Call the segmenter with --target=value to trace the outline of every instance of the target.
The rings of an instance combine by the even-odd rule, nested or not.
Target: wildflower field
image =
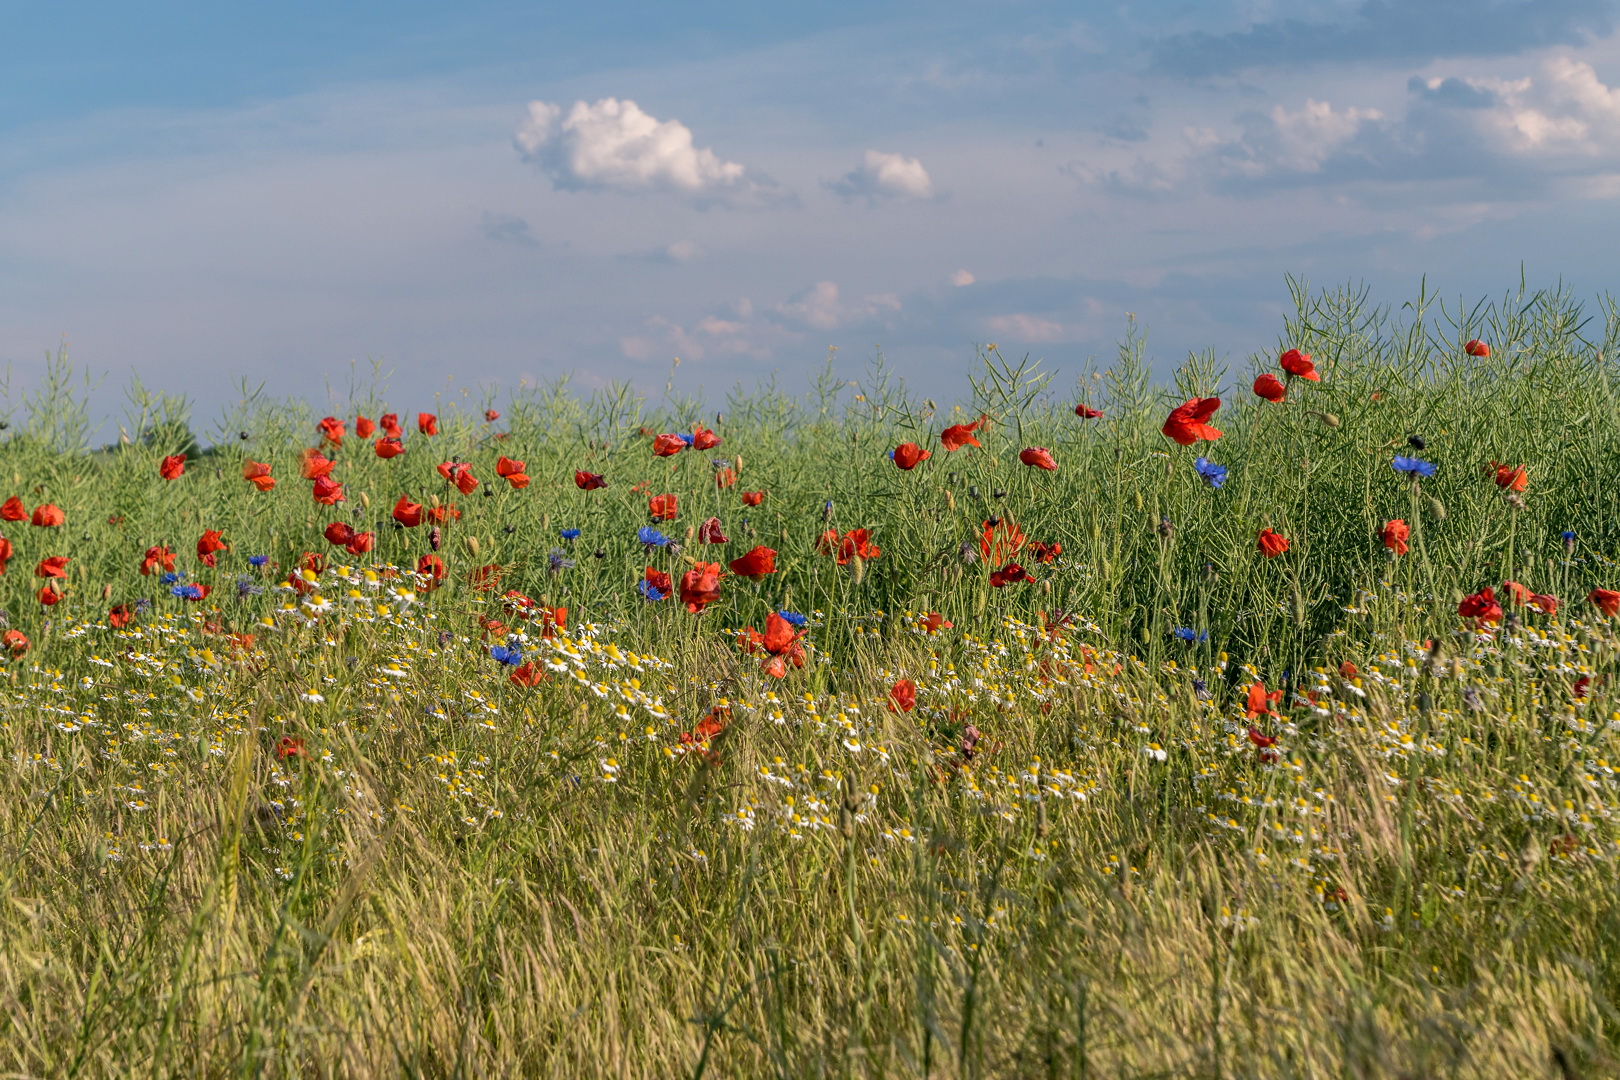
[[[1299,293],[1276,350],[1234,365],[1195,355],[1159,386],[1134,331],[1111,360],[1064,380],[988,346],[960,407],[915,400],[877,364],[852,383],[827,374],[804,399],[762,388],[715,401],[545,388],[394,403],[381,385],[355,387],[322,409],[252,395],[196,438],[183,400],[132,385],[121,439],[92,450],[87,404],[64,359],[8,417],[0,452],[3,643],[0,795],[0,1073],[7,1076],[1430,1077],[1611,1075],[1620,1065],[1620,686],[1620,310],[1582,311],[1563,294],[1519,294],[1493,306],[1372,308],[1361,293]]]

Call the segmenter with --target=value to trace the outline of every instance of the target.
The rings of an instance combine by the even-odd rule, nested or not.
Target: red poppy
[[[1262,681],[1257,681],[1249,687],[1246,700],[1246,717],[1251,720],[1261,715],[1272,711],[1272,705],[1281,699],[1283,693],[1281,689],[1268,693]],[[1257,746],[1267,748],[1275,744],[1277,739],[1258,735],[1257,731],[1250,736]]]
[[[542,628],[542,637],[551,638],[555,632],[560,633],[566,631],[568,609],[564,607],[548,608],[541,607],[540,612],[540,621]]]
[[[290,735],[282,735],[278,741],[276,751],[277,759],[283,761],[294,758],[307,758],[307,751],[303,739]]]
[[[1491,356],[1491,351],[1489,345],[1478,339],[1471,339],[1464,345],[1464,352],[1470,356],[1483,358]]]
[[[1530,590],[1519,582],[1510,580],[1502,582],[1502,589],[1505,596],[1516,606],[1523,606],[1527,604],[1532,594]]]
[[[222,539],[222,533],[217,530],[205,530],[199,538],[196,544],[196,551],[200,561],[213,568],[216,564],[216,552],[223,550],[228,550],[228,546]]]
[[[544,670],[532,662],[526,661],[514,669],[508,676],[509,682],[516,686],[532,688],[548,678]]]
[[[405,496],[401,496],[393,509],[392,514],[393,519],[405,527],[412,528],[419,526],[422,520],[423,509],[422,504],[412,502]]]
[[[1304,353],[1297,349],[1290,349],[1282,354],[1279,359],[1279,365],[1290,375],[1310,381],[1320,381],[1320,377],[1313,365],[1310,354]]]
[[[385,413],[378,419],[378,424],[384,435],[391,438],[402,438],[403,431],[399,423],[397,413]]]
[[[345,546],[354,538],[355,531],[349,524],[341,522],[332,522],[324,529],[323,534],[328,542],[336,546]]]
[[[722,732],[730,718],[730,709],[723,705],[714,705],[705,715],[699,723],[695,725],[692,731],[680,733],[680,742],[685,745],[698,745],[707,744]]]
[[[1574,681],[1571,688],[1572,696],[1578,700],[1586,698],[1590,685],[1591,681],[1590,677],[1583,675]]]
[[[889,694],[891,710],[903,713],[910,713],[916,706],[916,687],[913,681],[908,679],[900,679],[893,684]]]
[[[418,560],[415,571],[418,575],[427,579],[424,587],[429,590],[436,589],[443,581],[447,574],[447,569],[442,559],[433,554],[424,554]]]
[[[1458,613],[1461,617],[1479,620],[1488,623],[1500,622],[1503,616],[1503,609],[1497,602],[1492,588],[1486,587],[1477,592],[1466,597],[1459,604]]]
[[[107,616],[107,622],[110,628],[121,629],[129,625],[134,620],[134,615],[126,603],[120,603],[110,609]]]
[[[312,491],[312,496],[315,502],[322,505],[334,505],[338,502],[344,500],[344,485],[326,476],[315,479]]]
[[[1620,613],[1620,591],[1611,590],[1602,588],[1595,588],[1589,594],[1588,598],[1589,602],[1598,607],[1605,616],[1612,617]]]
[[[1556,615],[1559,606],[1559,602],[1556,597],[1546,594],[1531,594],[1527,601],[1529,606],[1542,613],[1551,616]]]
[[[765,496],[765,491],[741,492],[741,501],[745,506],[754,507],[760,506]]]
[[[923,461],[927,460],[931,457],[931,453],[912,442],[905,442],[894,448],[890,455],[895,465],[902,470],[909,471]]]
[[[468,576],[469,586],[478,591],[487,591],[496,587],[504,575],[504,570],[499,564],[488,564],[471,571]]]
[[[649,513],[653,521],[668,521],[675,520],[678,515],[678,501],[676,496],[672,494],[661,494],[651,498],[648,503]]]
[[[344,434],[344,423],[331,415],[320,420],[317,426],[325,440],[335,446],[341,446]]]
[[[775,561],[777,551],[760,544],[738,558],[731,561],[729,566],[733,574],[755,580],[760,580],[765,576],[776,572]]]
[[[1272,403],[1280,403],[1284,401],[1286,394],[1286,387],[1276,376],[1268,372],[1259,376],[1252,385],[1253,392],[1258,396]]]
[[[302,569],[318,574],[324,572],[326,565],[326,557],[322,554],[305,551],[302,556],[300,564]]]
[[[418,416],[418,429],[421,434],[429,436],[435,436],[439,433],[436,414],[421,412]]]
[[[1222,433],[1212,427],[1206,422],[1220,406],[1220,398],[1189,399],[1172,411],[1162,427],[1162,433],[1180,445],[1191,445],[1198,441],[1213,441],[1221,437]]]
[[[520,490],[529,485],[530,479],[526,474],[526,466],[524,462],[512,459],[502,455],[498,460],[496,467],[497,475],[507,480],[514,490]]]
[[[719,581],[723,575],[719,564],[698,562],[683,574],[679,586],[679,594],[688,611],[695,614],[701,613],[706,606],[719,600]]]
[[[1035,580],[1022,566],[1016,563],[1009,563],[999,569],[992,572],[989,577],[989,585],[994,588],[1001,588],[1007,585],[1022,582],[1034,582]]]
[[[767,617],[766,628],[762,644],[770,656],[762,665],[762,672],[779,679],[785,677],[787,662],[791,661],[795,667],[803,668],[805,660],[805,653],[799,640],[801,635],[795,631],[791,623],[773,611]]]
[[[330,475],[335,465],[334,461],[325,457],[317,448],[306,448],[300,454],[300,473],[304,479],[313,480]]]
[[[1049,543],[1034,541],[1028,544],[1028,551],[1031,558],[1043,564],[1052,564],[1061,554],[1062,548],[1059,542]]]
[[[1493,460],[1487,472],[1494,470],[1494,478],[1496,486],[1516,492],[1522,492],[1527,489],[1528,481],[1527,471],[1522,464],[1514,467],[1498,464]]]
[[[1075,406],[1074,411],[1076,415],[1086,419],[1096,419],[1100,418],[1104,415],[1102,411],[1090,407],[1082,403]]]
[[[932,612],[918,619],[918,626],[928,633],[933,634],[942,629],[954,628],[954,624],[946,620],[942,614],[937,612]]]
[[[1020,461],[1027,466],[1038,468],[1045,471],[1057,471],[1057,465],[1048,449],[1039,447],[1030,447],[1021,451],[1019,457]]]
[[[1408,552],[1409,527],[1403,519],[1394,519],[1385,524],[1380,533],[1380,539],[1385,547],[1396,555],[1402,555]]]
[[[688,444],[680,436],[668,433],[656,435],[652,447],[654,455],[662,457],[672,456],[686,449]]]
[[[735,485],[737,481],[736,473],[731,467],[725,467],[718,470],[715,475],[715,481],[716,487],[721,489],[728,488]]]
[[[443,524],[450,520],[461,520],[461,511],[453,505],[432,506],[427,512],[427,518],[437,524]]]
[[[160,476],[165,480],[174,480],[178,478],[184,473],[186,460],[184,454],[177,454],[164,457],[160,464]]]
[[[390,438],[378,439],[374,446],[376,456],[385,460],[389,460],[406,452],[401,438]]]
[[[755,653],[762,645],[764,640],[757,630],[749,626],[739,631],[736,641],[739,648],[750,654]]]
[[[575,483],[579,489],[587,491],[606,488],[605,476],[581,470],[575,470]]]
[[[36,593],[36,599],[42,606],[53,606],[62,600],[62,594],[56,591],[50,583],[41,586]]]
[[[983,448],[973,433],[987,422],[987,418],[982,416],[971,423],[951,425],[943,430],[940,437],[942,445],[946,451],[954,451],[968,445]]]
[[[479,482],[472,473],[469,464],[457,462],[441,462],[436,468],[439,475],[448,481],[452,482],[463,495],[471,494],[479,486]]]
[[[718,518],[712,517],[702,522],[697,529],[696,536],[698,542],[705,544],[723,544],[729,542],[723,532]]]
[[[362,439],[367,439],[373,434],[376,429],[376,424],[368,418],[362,415],[357,415],[355,422],[355,432],[357,436]]]
[[[0,644],[15,657],[19,657],[28,651],[30,644],[29,640],[23,632],[10,628],[0,635]]]
[[[645,588],[642,593],[650,599],[660,600],[668,598],[674,592],[669,574],[652,567],[646,567],[644,571],[644,580]]]
[[[1025,545],[1025,537],[1021,530],[1010,517],[998,519],[989,519],[983,522],[980,546],[980,553],[988,561],[999,563],[1007,561]]]
[[[691,445],[694,450],[701,451],[709,450],[720,446],[722,440],[712,431],[702,427],[694,428],[693,439]]]
[[[159,568],[164,572],[174,572],[176,554],[162,545],[156,545],[147,549],[143,559],[140,572],[144,576],[148,576]]]
[[[6,537],[0,537],[0,575],[5,572],[6,565],[15,552],[12,543]]]
[[[1257,548],[1266,558],[1274,558],[1289,550],[1289,541],[1281,535],[1276,533],[1268,527],[1261,530],[1257,538]]]
[[[484,411],[484,418],[486,422],[491,423],[497,421],[500,417],[500,413],[496,410],[492,408]]]
[[[267,464],[246,460],[243,466],[242,473],[243,479],[249,481],[261,492],[270,490],[274,488],[276,481],[271,475],[271,466]]]
[[[59,527],[65,523],[65,514],[53,504],[48,503],[35,508],[31,517],[31,525],[37,527]]]
[[[36,567],[34,573],[36,577],[48,579],[62,579],[66,577],[65,568],[69,561],[69,557],[55,556],[42,559]]]
[[[27,519],[29,515],[24,505],[16,495],[8,498],[0,508],[0,518],[9,521],[22,521]]]
[[[868,529],[858,528],[845,533],[839,540],[836,555],[837,565],[846,565],[854,559],[858,558],[864,561],[869,561],[879,557],[882,549],[870,541]]]

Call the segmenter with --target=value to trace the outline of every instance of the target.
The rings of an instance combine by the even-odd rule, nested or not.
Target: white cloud
[[[860,166],[827,187],[849,200],[864,198],[873,203],[885,199],[931,199],[934,194],[932,180],[919,159],[868,149]]]
[[[1433,96],[1445,93],[1448,81],[1460,82],[1492,102],[1487,108],[1456,111],[1476,114],[1479,132],[1498,150],[1524,156],[1571,154],[1589,157],[1609,156],[1620,152],[1620,91],[1604,84],[1590,65],[1559,55],[1545,62],[1541,78],[1495,79],[1426,80],[1424,86]]]
[[[634,101],[605,98],[593,103],[578,100],[565,112],[560,106],[539,101],[529,103],[527,117],[514,133],[514,143],[525,159],[535,163],[562,189],[606,189],[626,192],[667,191],[690,197],[711,197],[746,193],[758,187],[741,164],[722,160],[711,149],[695,147],[691,130],[677,120],[660,121],[643,111]]]
[[[1319,173],[1327,160],[1359,135],[1367,125],[1377,125],[1384,117],[1378,110],[1349,107],[1336,110],[1330,103],[1307,99],[1303,108],[1292,112],[1280,105],[1274,106],[1266,116],[1247,118],[1244,136],[1220,148],[1218,152],[1230,167],[1243,176],[1258,177],[1278,172]]]
[[[950,275],[949,280],[952,285],[956,287],[965,287],[974,284],[977,279],[974,274],[965,269],[958,269]]]
[[[1047,343],[1067,340],[1072,337],[1071,330],[1062,323],[1025,313],[1015,313],[988,317],[984,323],[989,332],[1001,338],[1022,343]]]
[[[899,299],[891,294],[869,295],[857,304],[845,304],[840,298],[840,290],[836,283],[822,280],[787,303],[777,305],[774,311],[788,321],[819,330],[832,330],[871,320],[884,314],[898,311],[901,306]]]

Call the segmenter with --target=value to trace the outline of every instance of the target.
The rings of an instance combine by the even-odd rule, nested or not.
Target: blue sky
[[[948,3],[603,5],[60,4],[8,12],[0,75],[0,361],[11,363],[14,396],[59,342],[107,380],[97,402],[111,410],[131,369],[149,385],[186,392],[211,417],[244,379],[318,403],[378,362],[401,409],[459,387],[572,377],[584,389],[621,378],[658,392],[679,355],[678,386],[713,397],[776,372],[791,390],[836,347],[840,370],[857,377],[877,346],[920,394],[960,397],[976,342],[1043,357],[1070,377],[1093,357],[1106,361],[1132,312],[1163,370],[1206,347],[1235,362],[1277,343],[1290,273],[1323,285],[1365,280],[1384,301],[1407,300],[1420,282],[1470,301],[1517,285],[1566,282],[1584,296],[1607,290],[1620,201],[1620,82],[1615,5],[1605,0],[1086,4],[986,0]]]

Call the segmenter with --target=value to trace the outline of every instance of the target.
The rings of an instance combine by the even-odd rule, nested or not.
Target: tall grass
[[[82,380],[60,355],[0,445],[0,487],[66,512],[59,530],[15,524],[0,605],[32,647],[9,662],[0,739],[0,1071],[11,1075],[1262,1076],[1586,1076],[1614,1072],[1620,912],[1616,904],[1616,627],[1581,599],[1594,587],[1620,588],[1619,311],[1588,318],[1564,293],[1522,293],[1466,310],[1425,297],[1396,312],[1300,284],[1280,344],[1310,351],[1323,378],[1272,406],[1247,391],[1272,354],[1231,369],[1194,355],[1161,387],[1134,327],[1111,364],[1061,388],[1041,365],[984,349],[962,407],[917,401],[877,362],[853,386],[827,373],[804,400],[766,386],[721,402],[643,401],[622,385],[581,398],[561,384],[517,391],[488,424],[482,402],[408,403],[406,455],[386,462],[352,434],[352,416],[385,410],[380,386],[352,386],[337,467],[348,501],[316,507],[296,470],[319,415],[248,390],[198,450],[185,400],[133,384],[119,442],[90,452]],[[642,569],[733,558],[759,543],[779,550],[778,572],[757,583],[731,576],[703,615],[637,595]],[[777,682],[733,638],[781,608],[810,616],[810,663]],[[1030,583],[992,589],[978,540],[989,518],[1063,549]],[[396,529],[387,515],[399,495],[461,511],[441,527],[442,588],[405,595],[429,528]],[[1517,607],[1495,628],[1458,619],[1460,597],[1510,579],[1563,601],[1556,616]],[[1219,393],[1221,440],[1181,449],[1158,432],[1173,404]],[[321,576],[329,612],[277,584],[312,550],[384,575]],[[146,548],[165,542],[212,595],[190,605],[138,569]],[[525,689],[488,655],[497,620],[526,633],[523,648],[551,677]],[[568,634],[546,639],[499,604],[507,588],[568,611]],[[650,494],[677,494],[676,549],[639,543]],[[644,433],[714,427],[722,446],[655,459]],[[28,568],[47,554],[71,556],[63,602],[42,609]],[[882,555],[840,567],[817,538],[868,528]],[[375,552],[352,560],[320,537],[335,519],[378,533]],[[1439,472],[1417,486],[1390,467],[1415,435]],[[983,415],[982,447],[944,452],[938,431]],[[463,497],[434,470],[464,460],[487,486]],[[493,475],[498,453],[526,461],[530,487],[511,491]],[[1377,537],[1392,517],[1410,523],[1411,552],[1394,558]],[[231,541],[212,570],[190,556],[205,527]],[[279,486],[261,494],[240,478],[243,460],[271,462]],[[1526,466],[1522,496],[1498,488],[1488,462]],[[934,455],[907,473],[887,453],[910,439]],[[1231,470],[1217,491],[1191,468],[1201,453]],[[723,732],[681,740],[717,705],[730,713]],[[914,713],[888,707],[900,677],[919,686]],[[1055,474],[1019,464],[1024,446],[1051,448]],[[714,515],[731,542],[700,545],[692,527]],[[140,602],[133,629],[105,625],[112,604]],[[1255,550],[1263,526],[1291,540],[1275,560]],[[1283,692],[1271,711],[1247,709],[1254,682]],[[441,435],[414,434],[417,408],[439,413]],[[189,455],[180,480],[159,479],[158,460]],[[579,491],[576,468],[607,475],[608,490]],[[500,588],[480,592],[471,573],[499,566]],[[955,625],[930,636],[916,618],[931,611]]]

